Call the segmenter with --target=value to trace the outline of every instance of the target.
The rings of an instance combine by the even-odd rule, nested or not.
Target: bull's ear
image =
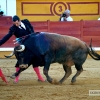
[[[16,49],[17,52],[21,52],[25,50],[25,46],[24,45],[20,45],[18,49]],[[19,50],[19,48],[20,48],[20,49]]]
[[[6,56],[7,55],[3,55],[7,58],[11,58],[14,54],[14,50],[10,55]]]

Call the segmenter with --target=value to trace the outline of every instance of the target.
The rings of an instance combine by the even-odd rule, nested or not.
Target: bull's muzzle
[[[28,66],[28,64],[22,64],[18,67],[23,68],[27,68]]]

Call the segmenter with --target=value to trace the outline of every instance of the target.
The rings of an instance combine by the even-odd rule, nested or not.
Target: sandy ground
[[[0,59],[0,67],[2,68],[3,72],[4,73],[6,77],[9,82],[8,86],[7,84],[0,79],[0,100],[100,100],[100,93],[99,91],[99,96],[90,96],[89,94],[89,90],[100,90],[100,61],[96,61],[92,59],[87,59],[83,66],[84,70],[81,75],[77,78],[77,80],[74,84],[74,85],[71,84],[71,80],[72,76],[76,73],[76,70],[73,65],[72,68],[72,73],[70,77],[61,85],[57,85],[51,84],[47,82],[39,82],[37,81],[37,77],[34,71],[33,70],[32,66],[31,66],[26,70],[20,74],[20,81],[16,84],[13,83],[14,80],[6,76],[8,76],[13,74],[14,71],[15,73],[15,68],[14,66],[16,62],[16,59]],[[52,64],[50,68],[49,74],[51,77],[56,79],[59,80],[63,77],[64,73],[62,66],[60,64],[54,63],[56,64]],[[43,67],[40,67],[41,74],[42,74],[44,78],[46,77],[43,74]]]

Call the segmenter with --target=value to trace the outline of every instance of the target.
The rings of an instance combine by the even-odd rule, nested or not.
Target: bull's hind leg
[[[64,68],[65,73],[64,77],[59,81],[59,83],[63,83],[71,74],[72,72],[71,67],[67,66],[68,65],[63,65],[63,70]]]
[[[71,81],[73,84],[76,80],[76,76],[77,78],[81,73],[83,70],[82,65],[79,65],[75,64],[75,66],[77,70],[76,74],[73,76]]]

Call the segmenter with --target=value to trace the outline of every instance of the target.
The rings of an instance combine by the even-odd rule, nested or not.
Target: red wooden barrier
[[[8,33],[9,29],[10,26],[0,26],[0,39],[1,39]],[[1,46],[0,47],[14,47],[15,46],[13,41],[15,38],[15,36],[12,36],[6,43]]]
[[[10,16],[0,16],[0,26],[9,25],[7,26],[12,25],[12,17]]]
[[[100,47],[100,21],[96,20],[97,21],[86,21],[81,20],[81,21],[66,22],[48,21],[43,21],[31,22],[32,26],[33,25],[35,32],[51,32],[60,34],[73,36],[79,38],[89,44],[91,39],[92,39],[93,43],[93,47]],[[11,20],[7,20],[5,21],[9,21],[7,22],[4,21],[6,20],[2,20],[2,25],[0,22],[0,39],[6,34],[8,33],[9,28],[11,25],[11,23],[8,24],[8,22],[12,20],[10,19]],[[13,36],[12,39],[11,39],[2,46],[3,47],[13,47],[14,45],[12,41],[14,38]]]
[[[46,21],[42,21],[40,22],[31,22],[32,26],[33,25],[35,32],[39,32],[43,31],[44,32],[48,32],[48,22]]]
[[[66,22],[68,23],[64,22],[50,22],[49,26],[50,24],[50,29],[49,27],[50,31],[48,32],[53,32],[61,34],[66,35],[74,36],[78,38],[82,38],[81,37],[80,33],[81,34],[80,26],[80,22],[79,21],[76,21],[72,22]]]
[[[89,45],[90,40],[92,39],[93,42],[92,43],[94,47],[96,47],[100,46],[100,21],[83,21],[83,38],[82,36],[83,41],[87,42]]]

